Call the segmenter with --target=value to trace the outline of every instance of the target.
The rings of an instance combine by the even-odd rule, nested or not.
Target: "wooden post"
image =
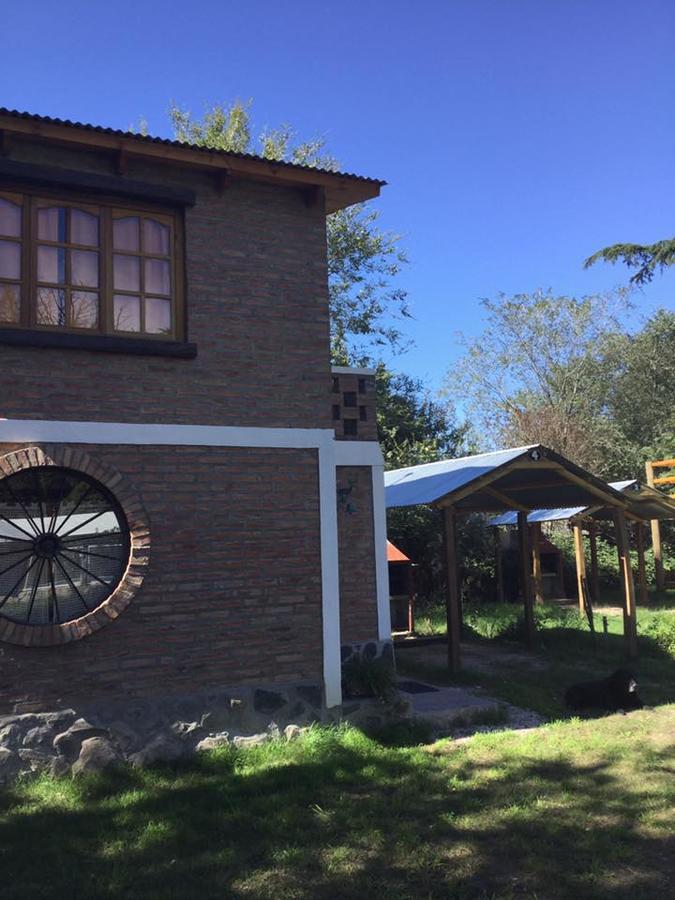
[[[580,524],[574,524],[573,529],[577,579],[577,588],[579,612],[581,616],[585,616],[585,611],[583,595],[583,582],[586,578],[586,568],[582,529]]]
[[[590,554],[591,558],[591,573],[590,584],[592,601],[595,606],[599,603],[599,580],[598,567],[597,544],[597,531],[595,523],[591,522],[589,526]]]
[[[665,575],[664,571],[661,541],[660,524],[658,520],[650,520],[655,573],[655,581],[657,589],[663,590],[665,585]],[[647,483],[650,487],[654,487],[654,471],[652,462],[646,462],[645,466]]]
[[[532,646],[536,640],[536,630],[533,605],[531,567],[531,553],[529,545],[529,536],[526,512],[521,511],[517,513],[520,560],[520,573],[523,598],[526,638],[528,646]]]
[[[544,599],[540,546],[541,546],[541,524],[537,522],[531,525],[532,567],[535,601],[538,604],[544,604]]]
[[[503,576],[503,572],[502,549],[500,537],[500,531],[498,526],[493,526],[495,560],[495,570],[497,585],[497,592],[498,602],[505,603]]]
[[[414,631],[414,626],[415,622],[414,617],[414,608],[415,586],[413,567],[412,563],[408,564],[407,578],[408,600],[408,631],[411,635]]]
[[[453,507],[446,507],[443,511],[446,572],[446,609],[448,668],[451,673],[458,673],[461,667],[460,634],[459,588],[458,581],[456,527],[456,515]]]
[[[645,555],[644,524],[639,521],[635,524],[637,535],[638,575],[639,593],[639,601],[642,606],[648,604],[648,595],[646,574]]]
[[[614,514],[614,518],[616,537],[621,563],[621,569],[623,596],[624,635],[626,643],[626,650],[629,657],[637,657],[637,631],[635,601],[635,589],[630,557],[630,548],[625,513],[622,509],[617,509]]]

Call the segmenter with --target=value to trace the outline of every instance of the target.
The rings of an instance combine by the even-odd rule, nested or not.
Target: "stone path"
[[[412,703],[412,716],[430,724],[438,736],[447,735],[462,737],[478,732],[532,728],[542,724],[543,718],[534,712],[516,707],[487,696],[479,695],[465,688],[432,685],[428,682],[410,679],[400,679],[399,689],[404,697]]]

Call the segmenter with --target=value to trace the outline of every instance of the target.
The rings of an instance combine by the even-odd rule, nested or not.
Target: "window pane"
[[[19,322],[19,302],[20,294],[18,285],[0,284],[0,322]]]
[[[38,209],[38,236],[40,239],[65,243],[67,239],[66,232],[66,216],[67,212],[65,208],[52,207]]]
[[[99,287],[99,256],[97,252],[72,250],[71,253],[71,284],[79,286]]]
[[[114,248],[120,250],[137,251],[140,249],[139,240],[139,217],[126,217],[113,220],[113,244]]]
[[[0,241],[0,277],[15,279],[20,279],[20,261],[21,247],[19,243],[6,241]]]
[[[145,219],[143,225],[143,249],[144,253],[149,254],[169,255],[169,228],[161,223],[151,219]]]
[[[97,216],[77,209],[71,209],[71,237],[70,242],[74,244],[79,244],[87,246],[98,246],[99,242],[99,222]]]
[[[120,295],[114,295],[114,327],[116,331],[140,332],[140,297],[135,297]]]
[[[168,295],[171,293],[170,277],[170,266],[168,261],[152,259],[145,259],[145,291],[148,293],[154,293]]]
[[[43,282],[56,283],[60,284],[65,283],[65,270],[66,250],[61,248],[38,246],[38,281]]]
[[[148,333],[165,334],[171,334],[171,301],[154,298],[147,298],[145,302],[145,330]]]
[[[113,259],[114,279],[114,288],[118,290],[140,291],[140,258],[120,255],[114,255]]]
[[[71,326],[79,328],[96,328],[98,324],[98,311],[99,305],[98,298],[98,294],[93,292],[73,291],[71,297]]]
[[[0,197],[0,235],[19,237],[21,233],[21,206]]]
[[[65,325],[66,319],[66,291],[54,288],[38,288],[37,295],[37,320],[39,324],[50,325]]]

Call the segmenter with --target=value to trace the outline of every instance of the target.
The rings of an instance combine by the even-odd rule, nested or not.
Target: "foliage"
[[[620,318],[630,307],[626,291],[580,298],[560,297],[540,291],[511,297],[504,295],[483,302],[488,322],[483,333],[471,341],[464,340],[465,354],[446,379],[446,392],[452,399],[468,398],[470,407],[485,435],[495,446],[514,446],[540,442],[608,480],[631,476],[644,478],[644,461],[655,455],[675,453],[675,408],[672,403],[675,380],[675,314],[659,309],[637,333],[629,333]]]
[[[361,203],[327,216],[329,295],[331,318],[331,342],[334,361],[343,364],[376,348],[386,347],[395,351],[403,349],[405,341],[395,322],[409,316],[406,292],[395,284],[396,278],[407,261],[397,234],[382,230],[378,224],[379,214]],[[172,103],[169,112],[176,138],[181,141],[233,153],[254,153],[264,158],[335,171],[339,169],[338,161],[326,152],[324,138],[298,142],[293,128],[285,124],[273,129],[265,129],[255,138],[251,117],[252,101],[244,102],[238,100],[228,105],[215,103],[206,109],[201,120]]]
[[[665,268],[675,264],[675,238],[658,241],[649,245],[645,245],[626,243],[618,243],[601,249],[584,261],[584,268],[588,268],[600,260],[614,264],[618,261],[622,262],[629,268],[638,270],[630,277],[630,282],[637,285],[642,285],[651,282],[657,269],[661,271]]]
[[[368,659],[363,656],[354,656],[345,663],[342,668],[342,686],[346,697],[350,698],[373,697],[383,702],[390,702],[396,697],[396,680],[395,671],[391,663],[382,658]]]
[[[619,330],[619,315],[629,306],[626,293],[592,295],[580,299],[538,291],[532,294],[501,295],[495,300],[486,299],[482,303],[486,318],[485,330],[473,340],[462,338],[466,353],[446,378],[446,392],[453,398],[463,398],[468,402],[477,423],[496,446],[514,446],[540,442],[596,472],[606,471],[606,455],[616,456],[621,437],[613,422],[603,412],[603,372],[597,348],[607,333]]]

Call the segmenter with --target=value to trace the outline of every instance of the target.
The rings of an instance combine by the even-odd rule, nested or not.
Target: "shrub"
[[[342,685],[345,696],[349,698],[359,698],[374,697],[383,702],[392,702],[397,694],[395,672],[391,663],[381,658],[370,660],[360,657],[354,657],[344,664],[342,672]]]

